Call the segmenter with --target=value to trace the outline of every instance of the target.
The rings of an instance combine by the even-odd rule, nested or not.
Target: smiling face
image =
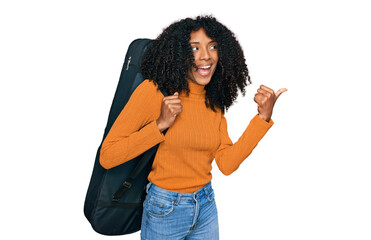
[[[193,82],[197,84],[205,86],[210,82],[211,78],[214,73],[217,66],[218,56],[217,43],[209,37],[206,34],[205,30],[202,28],[196,31],[192,31],[190,35],[190,42],[194,56],[194,62],[197,67],[192,66],[188,71],[188,79]]]

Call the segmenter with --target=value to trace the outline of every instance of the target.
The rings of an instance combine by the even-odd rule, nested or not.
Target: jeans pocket
[[[147,203],[146,210],[148,211],[149,215],[156,217],[165,217],[169,215],[174,209],[174,202],[169,199],[164,198],[160,196],[151,195]]]

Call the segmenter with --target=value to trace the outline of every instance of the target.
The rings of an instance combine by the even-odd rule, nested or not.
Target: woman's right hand
[[[160,116],[156,121],[158,127],[161,132],[173,125],[177,115],[179,115],[182,111],[182,107],[178,92],[175,92],[174,95],[165,97],[163,99],[161,107],[161,112]]]

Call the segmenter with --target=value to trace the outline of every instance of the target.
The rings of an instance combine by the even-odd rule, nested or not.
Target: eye
[[[212,49],[217,49],[218,48],[217,45],[213,45],[209,48]]]
[[[192,47],[191,46],[192,51],[197,51],[198,49],[198,47],[194,47],[196,46]]]

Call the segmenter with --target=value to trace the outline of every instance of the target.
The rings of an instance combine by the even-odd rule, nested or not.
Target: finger
[[[261,85],[260,88],[267,91],[272,94],[274,94],[274,91],[270,88],[264,85]]]
[[[178,110],[174,111],[175,116],[176,115],[179,115],[182,111],[181,110]]]
[[[163,100],[168,99],[178,99],[179,97],[179,93],[177,92],[175,92],[174,95],[167,96],[163,98]]]
[[[284,92],[289,91],[285,88],[282,88],[280,89],[275,93],[276,97],[277,100],[279,96]]]
[[[164,103],[169,104],[180,104],[181,102],[181,100],[179,99],[166,99],[165,98]]]
[[[254,100],[259,106],[264,98],[264,95],[259,93],[257,93],[258,94],[255,94]]]
[[[179,115],[182,111],[182,108],[173,108],[172,107],[171,112],[175,118],[178,114]]]
[[[171,95],[173,96],[168,96],[164,98],[163,97],[163,101],[173,99],[179,99],[179,96],[175,95]]]
[[[181,111],[182,107],[182,105],[171,105],[171,109],[177,111]]]
[[[271,97],[272,95],[272,93],[267,91],[268,90],[265,90],[260,88],[256,91],[258,91],[258,93],[262,94],[267,97]]]
[[[267,91],[260,88],[258,89],[257,90],[258,93],[263,93]]]
[[[166,102],[171,101],[171,102],[176,101],[174,102],[179,102],[182,100],[178,97],[180,96],[174,95],[170,96],[168,96],[164,98],[163,99],[164,103],[166,100]]]

